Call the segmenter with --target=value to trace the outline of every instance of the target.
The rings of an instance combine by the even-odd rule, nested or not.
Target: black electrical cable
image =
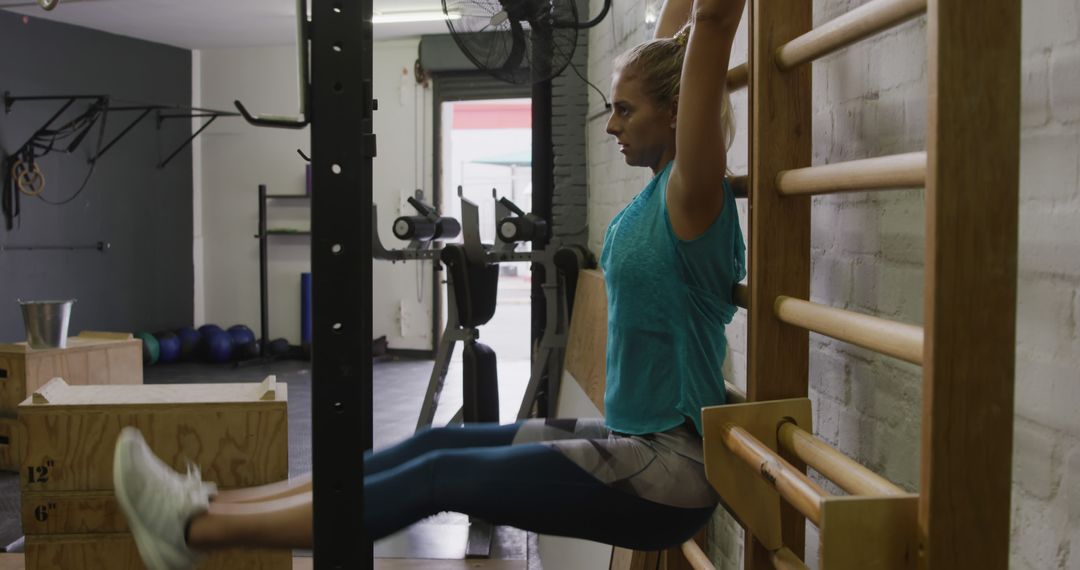
[[[591,87],[599,94],[602,99],[605,109],[610,109],[611,106],[606,97],[604,93],[597,87],[586,79],[580,72],[576,66],[571,61],[570,66],[578,77],[582,79],[585,83]]]
[[[82,183],[73,195],[61,201],[52,201],[39,194],[37,197],[47,204],[54,206],[60,206],[68,204],[77,198],[87,186],[96,166],[96,161],[91,161],[89,169]],[[104,140],[107,112],[106,108],[103,105],[100,109],[100,119],[97,148],[94,154],[96,156],[100,153]]]
[[[554,28],[573,28],[579,30],[588,29],[596,25],[605,18],[610,9],[613,0],[605,0],[605,2],[600,13],[593,19],[583,23],[581,22],[564,22],[558,21],[554,22]]]
[[[576,25],[576,29],[588,29],[596,25],[605,18],[609,11],[612,4],[612,0],[605,0],[605,2],[600,13],[596,17],[589,21],[584,23],[580,23]]]
[[[604,93],[597,87],[583,76],[577,67],[573,62],[571,57],[568,56],[568,65],[580,79],[597,92],[602,99],[605,109],[611,109],[611,106]],[[553,44],[555,48],[559,51],[562,56],[567,56],[566,52],[561,47],[556,44]]]
[[[93,173],[96,166],[96,162],[91,162],[90,167],[82,183],[77,191],[71,196],[63,200],[55,202],[45,198],[43,194],[39,194],[37,197],[42,201],[52,206],[60,206],[68,204],[79,196],[86,187],[90,178]]]

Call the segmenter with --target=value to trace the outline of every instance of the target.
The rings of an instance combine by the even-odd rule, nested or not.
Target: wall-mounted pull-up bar
[[[64,135],[69,137],[74,133],[75,138],[64,151],[69,153],[75,150],[89,132],[90,128],[99,121],[104,121],[109,112],[141,112],[138,116],[130,122],[107,143],[101,145],[96,154],[89,159],[90,164],[96,162],[122,138],[153,111],[157,114],[157,126],[159,130],[166,119],[178,119],[209,118],[206,122],[163,160],[156,167],[163,168],[217,118],[224,116],[240,116],[241,113],[199,108],[154,104],[122,106],[109,106],[110,97],[106,95],[13,96],[6,91],[4,97],[5,113],[9,113],[16,102],[23,101],[55,101],[66,100],[59,110],[55,113],[20,147],[12,155],[19,156],[32,149],[47,151],[34,156],[39,157],[53,150],[52,144],[45,145],[35,142],[47,137],[52,137],[70,128],[74,130]],[[76,102],[82,100],[92,100],[85,113],[57,129],[52,129],[52,124]]]
[[[7,251],[28,251],[51,250],[80,251],[83,250],[95,250],[103,253],[111,248],[111,243],[103,241],[99,241],[93,244],[67,245],[12,245],[0,244],[0,253]]]

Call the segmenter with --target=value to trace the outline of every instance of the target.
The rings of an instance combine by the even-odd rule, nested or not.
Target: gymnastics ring
[[[40,168],[36,163],[29,165],[21,160],[15,162],[12,168],[11,174],[20,192],[28,196],[35,197],[43,193],[45,186],[44,176]]]

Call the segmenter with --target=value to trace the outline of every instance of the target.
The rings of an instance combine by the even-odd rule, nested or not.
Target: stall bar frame
[[[750,283],[737,294],[748,312],[748,400],[754,402],[807,397],[809,329],[923,366],[922,448],[916,528],[918,568],[1008,568],[1013,413],[1019,137],[1020,2],[1016,0],[873,0],[813,30],[810,0],[752,0],[750,22],[750,175]],[[926,229],[923,327],[916,327],[809,303],[809,196],[824,193],[891,189],[925,185]],[[810,167],[810,89],[809,62],[924,13],[928,16],[928,115],[926,152]],[[794,472],[805,472],[807,459],[825,451],[803,429],[780,425],[779,458]],[[803,552],[805,516],[786,502],[780,515],[784,546],[791,552]],[[749,536],[745,568],[798,567],[783,550],[770,552]],[[878,480],[875,495],[895,496],[896,487]],[[837,460],[835,475],[852,473]]]

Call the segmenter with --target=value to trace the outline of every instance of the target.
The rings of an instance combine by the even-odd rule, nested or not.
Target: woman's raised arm
[[[660,13],[654,33],[654,39],[672,37],[687,24],[693,4],[693,0],[665,0]]]
[[[724,203],[722,180],[726,172],[726,151],[723,133],[723,99],[732,43],[745,6],[745,0],[695,0],[692,9],[691,27],[687,43],[677,104],[675,163],[668,186],[667,202],[670,220],[676,235],[683,239],[692,239],[704,233],[720,213]]]

